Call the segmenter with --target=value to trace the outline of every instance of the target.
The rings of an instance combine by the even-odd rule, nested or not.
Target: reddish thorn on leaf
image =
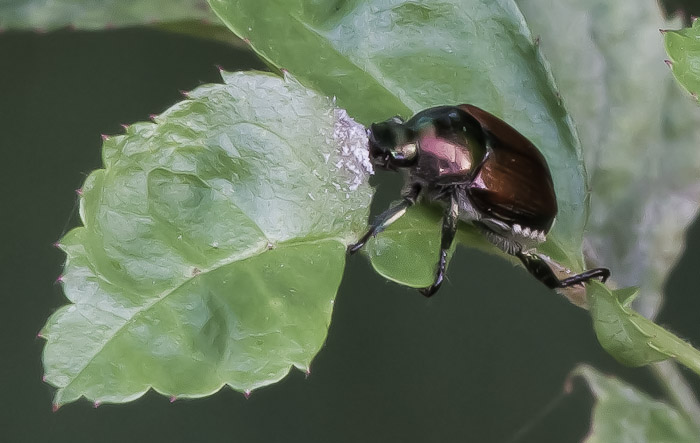
[[[541,39],[539,35],[537,36],[536,36],[534,40],[534,44],[535,46],[539,46],[541,41]]]
[[[251,395],[251,390],[245,390],[244,393],[244,397],[247,399],[249,399]]]
[[[55,403],[53,404],[52,405],[52,412],[56,412],[60,409],[60,405],[59,405]]]
[[[169,400],[170,403],[174,403],[177,399],[177,397],[173,395],[173,396],[170,397]]]
[[[666,63],[668,67],[672,67],[672,63],[673,64],[671,60],[666,59],[665,58],[664,63]]]
[[[243,40],[247,45],[251,45],[251,42],[249,38],[244,38]]]
[[[188,98],[189,98],[189,92],[184,90],[179,90],[180,93],[183,97]]]
[[[56,279],[56,283],[62,283],[64,281],[64,277],[63,275],[59,275]]]
[[[305,378],[308,378],[310,376],[311,372],[311,371],[310,367],[305,370]]]
[[[664,34],[668,32],[668,30],[664,29],[659,29],[659,32],[662,34]]]
[[[154,120],[158,117],[158,114],[149,114],[149,119]]]
[[[697,21],[699,17],[697,16],[691,15],[690,20],[691,18],[691,23],[695,24],[695,21]]]
[[[62,248],[61,247],[61,245],[60,241],[55,241],[57,242],[54,242],[52,246],[58,249]]]
[[[82,188],[79,188],[75,190],[75,191],[78,196],[82,196],[83,195],[83,191]]]
[[[119,125],[125,130],[128,130],[129,126],[128,124],[123,124],[123,123]]]
[[[94,408],[98,408],[102,403],[98,400],[94,402],[93,405]]]
[[[221,72],[225,71],[223,70],[225,69],[221,66],[223,65],[217,64],[215,65],[217,69]]]
[[[109,139],[109,136],[105,134],[101,134],[101,137],[103,141],[105,141]]]
[[[47,378],[46,379],[46,375],[42,375],[41,380],[42,378],[42,382],[46,382]]]
[[[565,379],[564,386],[564,393],[566,394],[570,394],[572,393],[574,388],[573,381],[573,377],[570,376]]]

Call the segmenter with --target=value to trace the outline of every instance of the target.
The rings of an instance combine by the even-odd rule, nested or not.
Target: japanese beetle
[[[380,123],[372,124],[368,131],[370,159],[378,167],[389,170],[402,170],[406,172],[406,181],[401,202],[380,214],[361,238],[347,249],[352,254],[361,249],[370,237],[374,236],[406,213],[407,209],[420,199],[442,203],[445,208],[442,226],[441,247],[433,284],[420,290],[423,295],[431,296],[439,289],[444,277],[448,251],[454,239],[459,220],[471,223],[481,231],[490,242],[505,252],[518,258],[529,272],[549,288],[563,288],[582,284],[593,278],[600,278],[604,283],[611,273],[605,268],[596,268],[562,279],[558,278],[542,256],[534,248],[545,239],[554,222],[558,208],[550,171],[544,157],[530,141],[504,121],[475,106],[464,104],[456,106],[440,106],[423,110],[404,123],[398,116]]]

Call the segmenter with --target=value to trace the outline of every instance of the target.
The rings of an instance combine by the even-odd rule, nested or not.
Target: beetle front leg
[[[551,267],[537,254],[519,252],[515,254],[521,261],[532,275],[551,289],[564,288],[585,283],[594,278],[599,278],[604,284],[610,275],[610,271],[606,268],[594,268],[561,280],[557,277]]]
[[[441,235],[441,246],[435,279],[432,285],[426,288],[420,289],[421,294],[427,297],[434,295],[440,287],[443,281],[446,270],[448,255],[456,234],[458,222],[459,208],[457,200],[453,193],[450,197],[450,202],[444,214]]]
[[[401,217],[406,213],[407,209],[415,204],[421,191],[421,187],[418,183],[414,183],[410,188],[400,203],[388,209],[378,216],[370,226],[369,230],[355,243],[348,246],[348,253],[353,254],[360,250],[366,243],[370,237],[375,236]]]

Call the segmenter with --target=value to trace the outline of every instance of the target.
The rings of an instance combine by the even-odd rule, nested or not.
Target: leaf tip
[[[153,121],[155,121],[158,116],[158,114],[149,114],[149,119]]]
[[[673,62],[671,60],[667,59],[665,59],[664,62],[669,68],[672,68]]]
[[[64,282],[64,276],[65,275],[61,274],[56,278],[55,283],[59,284]]]
[[[102,402],[98,400],[97,400],[93,402],[93,406],[95,409],[99,407],[100,405],[101,407]]]
[[[103,141],[107,141],[110,137],[109,136],[105,134],[101,134],[101,138]]]
[[[175,402],[177,399],[177,397],[173,395],[174,396],[170,396],[169,401],[171,404]]]
[[[190,98],[190,94],[189,91],[181,90],[179,90],[179,93],[185,98]]]
[[[79,196],[83,196],[83,192],[82,188],[79,188],[75,190],[76,194]]]
[[[127,131],[130,125],[122,123],[119,125],[124,129],[122,130]]]
[[[243,394],[244,394],[245,399],[249,399],[252,393],[253,392],[249,389],[246,389]]]
[[[668,32],[668,30],[666,29],[659,29],[659,31],[662,35]]]
[[[57,403],[53,403],[52,406],[52,412],[57,412],[60,408],[62,406]]]

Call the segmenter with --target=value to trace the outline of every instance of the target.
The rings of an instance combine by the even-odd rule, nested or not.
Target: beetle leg
[[[600,278],[601,282],[605,283],[610,276],[610,270],[606,268],[594,268],[575,275],[559,281],[559,288],[563,288],[571,286],[578,284],[584,283],[593,278]]]
[[[540,257],[535,254],[518,252],[515,255],[519,258],[529,272],[535,277],[551,289],[562,288],[585,283],[589,280],[595,278],[599,278],[604,283],[610,275],[610,271],[606,268],[594,268],[561,280],[556,276],[550,266]]]
[[[432,285],[426,288],[420,289],[421,294],[427,297],[434,295],[440,287],[443,281],[446,269],[448,254],[453,242],[457,230],[459,210],[458,202],[454,194],[451,194],[449,204],[444,214],[442,227],[441,240],[441,246],[435,279]]]
[[[369,230],[355,243],[348,246],[348,253],[353,254],[361,249],[366,243],[370,237],[375,236],[401,217],[406,213],[407,209],[415,204],[422,188],[418,183],[414,183],[410,188],[401,202],[391,207],[378,216],[370,226]]]

